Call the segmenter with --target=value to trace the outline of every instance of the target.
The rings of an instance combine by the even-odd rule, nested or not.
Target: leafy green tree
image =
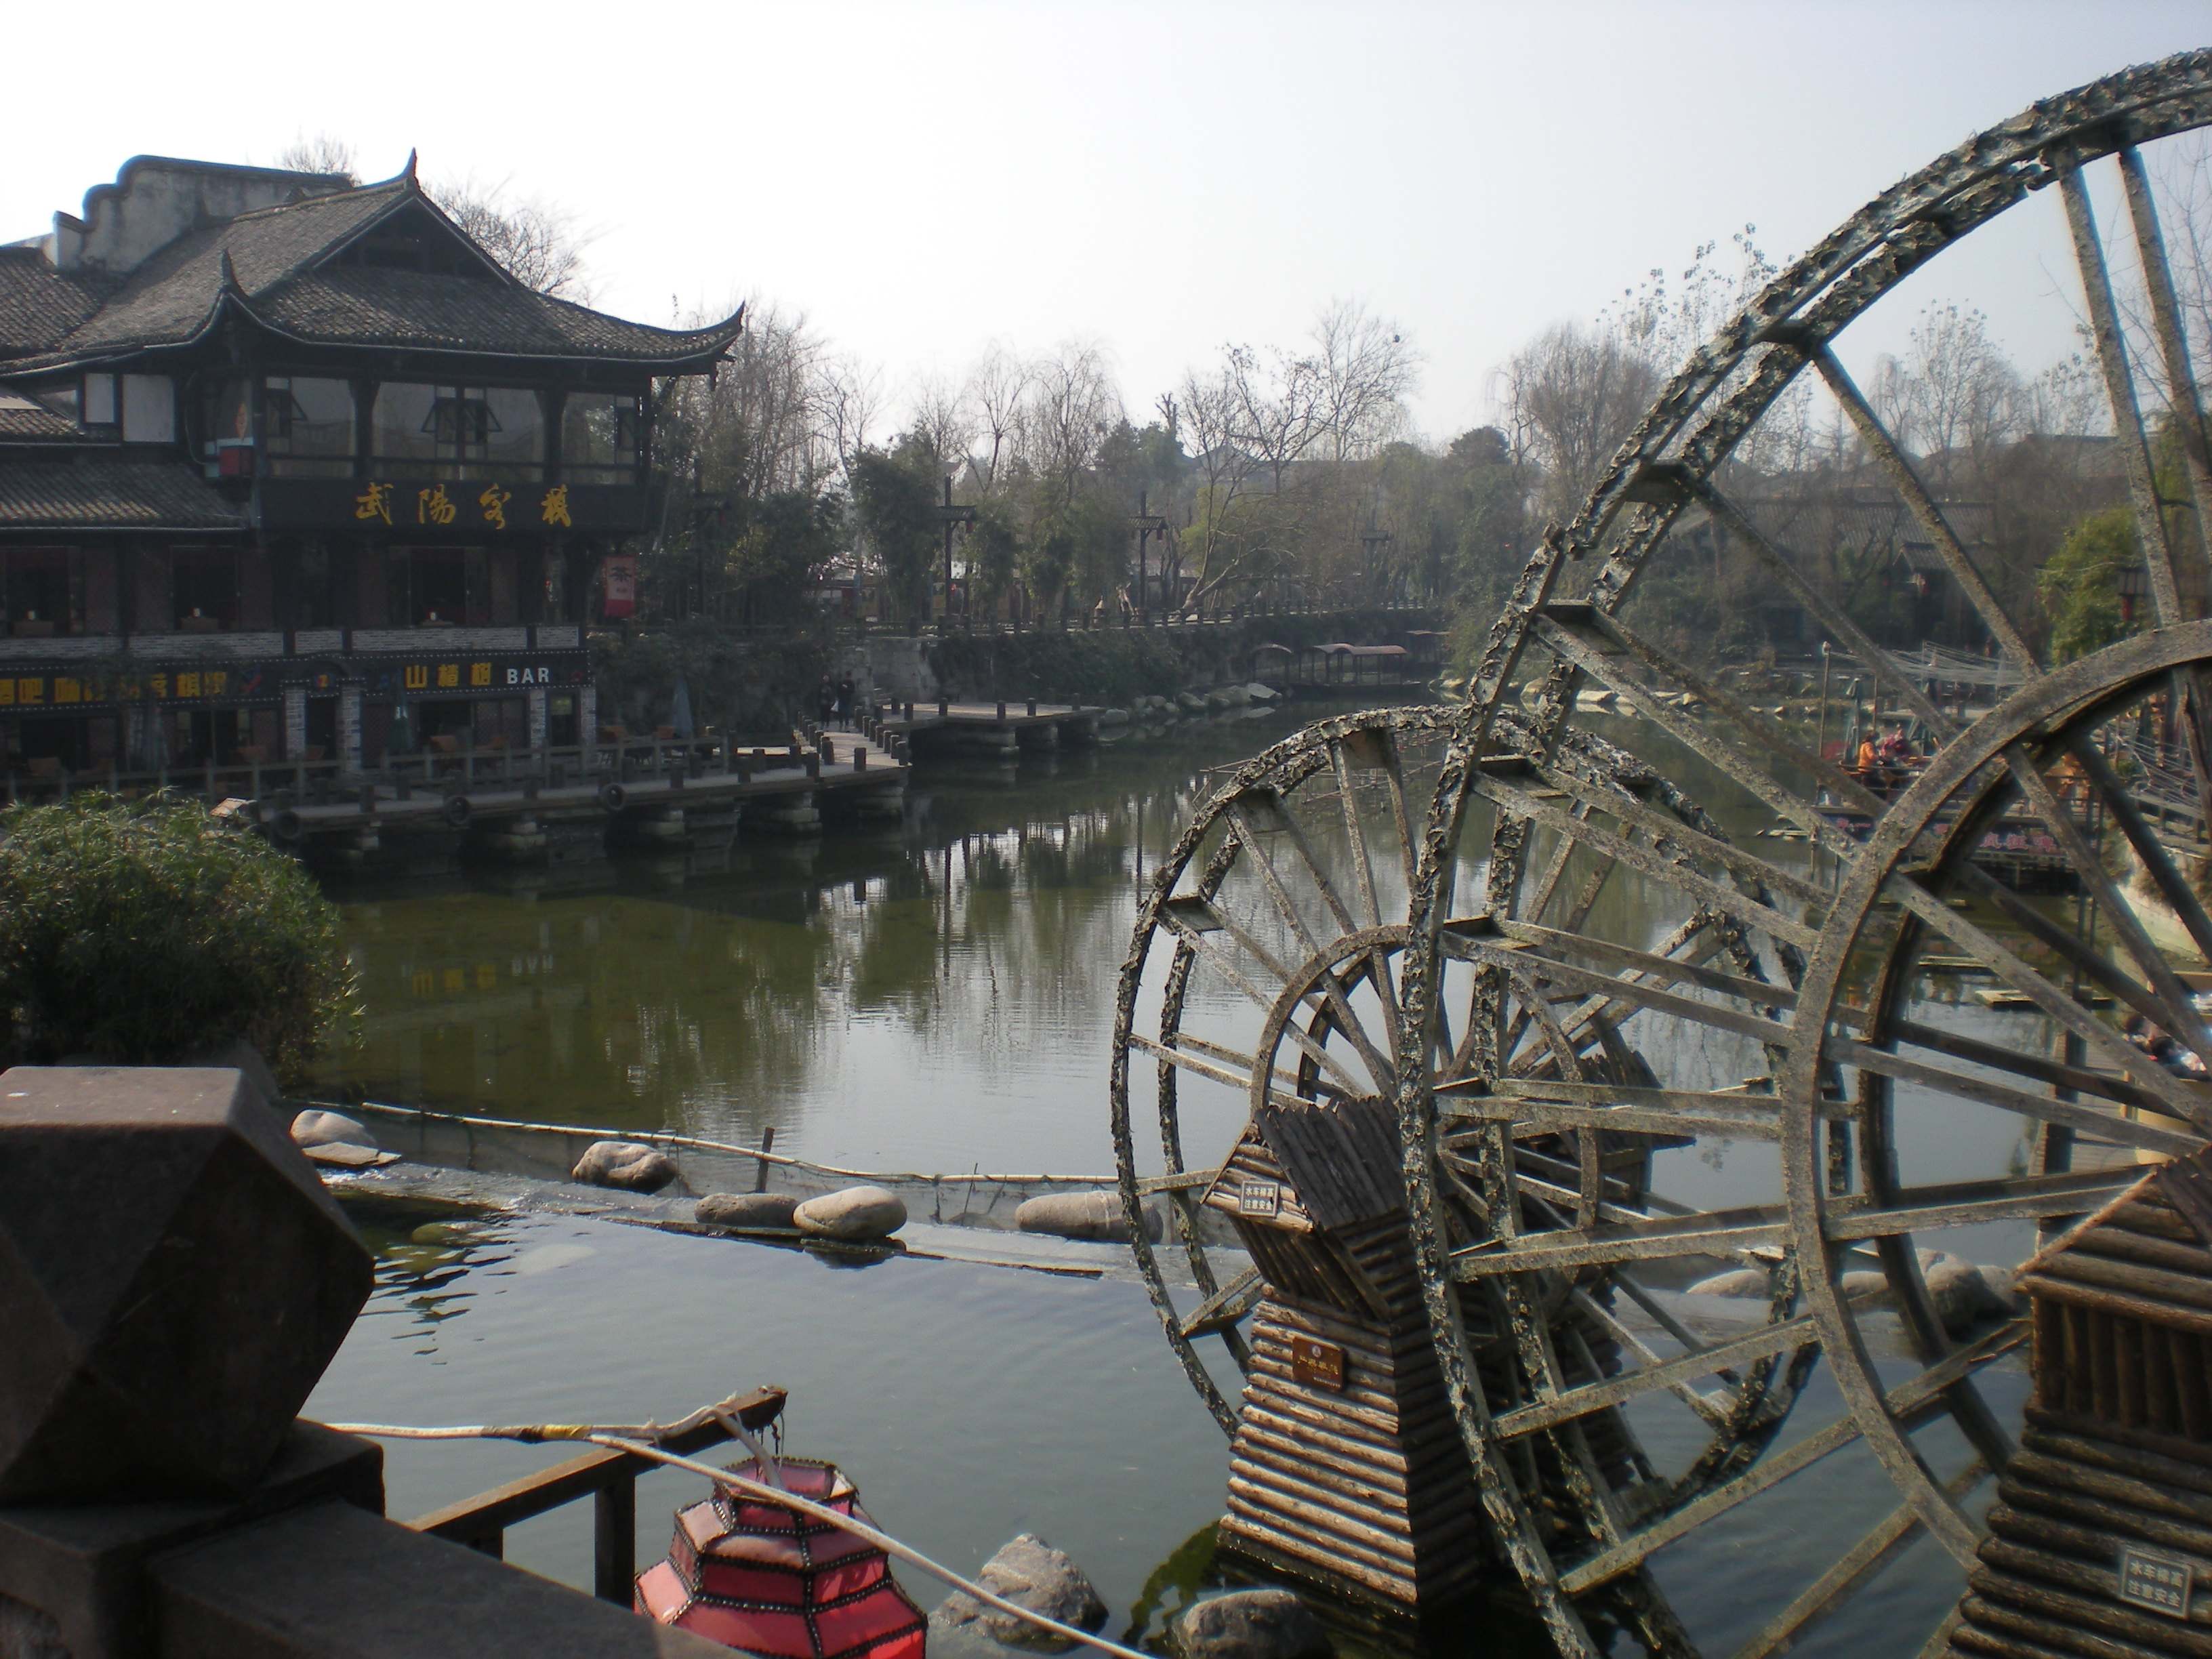
[[[258,1050],[285,1084],[305,1082],[316,1054],[350,1033],[357,1011],[354,976],[340,939],[337,911],[297,863],[242,827],[215,818],[202,805],[158,799],[126,803],[86,793],[58,805],[17,806],[0,815],[0,1006],[8,1012],[15,1056],[46,1064],[76,1053],[125,1064],[179,1063],[242,1039]]]
[[[836,495],[792,489],[738,504],[741,527],[729,545],[725,566],[738,617],[753,627],[811,619],[815,610],[811,592],[816,580],[842,552],[846,503]]]
[[[977,505],[975,522],[968,532],[968,559],[975,616],[993,616],[1010,589],[1025,554],[1018,524],[1007,503],[994,496]]]
[[[934,485],[934,454],[924,457],[917,446],[904,445],[896,455],[868,447],[855,453],[850,469],[854,515],[858,526],[880,566],[892,610],[902,619],[918,619],[929,614],[933,568],[940,523]]]
[[[2094,652],[2134,632],[2136,625],[2127,616],[2118,592],[2122,574],[2141,567],[2140,541],[2130,509],[2115,507],[2081,520],[2038,576],[2037,592],[2051,620],[2052,653],[2062,662]]]

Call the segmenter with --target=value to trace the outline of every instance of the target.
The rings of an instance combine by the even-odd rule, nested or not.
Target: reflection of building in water
[[[15,771],[138,769],[285,759],[376,764],[386,752],[443,741],[483,746],[573,742],[592,720],[594,693],[580,624],[614,613],[627,543],[646,527],[655,379],[707,373],[740,331],[740,319],[689,333],[634,324],[537,293],[508,273],[428,198],[413,171],[369,186],[335,175],[140,156],[42,237],[0,249],[0,741]]]

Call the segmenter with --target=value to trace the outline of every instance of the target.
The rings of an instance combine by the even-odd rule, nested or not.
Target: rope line
[[[1145,1654],[1021,1606],[955,1572],[872,1525],[797,1495],[692,1458],[668,1452],[638,1435],[655,1437],[671,1431],[651,1423],[614,1430],[589,1425],[558,1424],[427,1427],[362,1424],[326,1424],[333,1431],[381,1439],[416,1440],[498,1439],[529,1443],[583,1442],[693,1473],[748,1498],[803,1515],[852,1534],[982,1602],[1060,1638],[1125,1659],[1154,1659]]]

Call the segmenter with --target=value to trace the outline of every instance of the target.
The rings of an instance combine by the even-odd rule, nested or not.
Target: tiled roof
[[[76,424],[28,397],[0,385],[0,443],[15,444],[81,441],[85,435]]]
[[[504,286],[461,276],[375,268],[334,267],[295,276],[252,303],[252,314],[279,330],[317,341],[526,355],[672,362],[719,350],[735,331],[725,326],[691,331],[670,331],[630,322],[514,285]]]
[[[54,345],[55,355],[83,359],[136,346],[179,343],[194,337],[208,323],[225,288],[225,256],[240,289],[247,297],[276,286],[404,199],[407,182],[403,181],[312,198],[252,213],[182,236],[139,265],[98,311]]]
[[[192,465],[181,461],[105,454],[64,459],[0,462],[0,529],[76,530],[108,529],[234,530],[245,527],[245,514],[207,484]]]
[[[41,248],[34,245],[0,246],[0,358],[27,356],[47,350],[93,313],[99,305],[100,289],[62,273],[51,264]]]
[[[410,174],[395,180],[263,209],[182,236],[131,273],[104,302],[48,269],[44,281],[3,268],[17,262],[0,257],[0,363],[20,370],[101,360],[137,349],[190,343],[210,325],[225,301],[270,328],[308,342],[672,365],[717,356],[738,331],[737,320],[699,331],[672,331],[633,323],[540,295],[504,276],[465,276],[327,263],[354,238],[409,204],[442,220]]]

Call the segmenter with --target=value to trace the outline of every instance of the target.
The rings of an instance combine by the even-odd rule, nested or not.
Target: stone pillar
[[[297,760],[303,757],[307,744],[307,692],[305,687],[287,687],[282,692],[283,756],[288,759]]]
[[[362,713],[363,694],[362,686],[356,684],[344,684],[339,689],[337,715],[337,732],[339,757],[348,769],[358,771],[363,768]]]
[[[547,746],[550,726],[550,693],[546,689],[534,687],[526,693],[528,743],[532,749],[542,749]]]

